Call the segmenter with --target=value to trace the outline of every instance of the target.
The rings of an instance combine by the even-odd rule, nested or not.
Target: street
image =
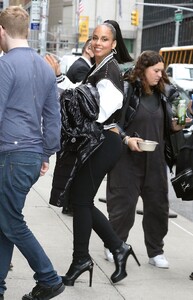
[[[169,230],[165,240],[165,253],[170,265],[170,269],[160,269],[148,264],[148,259],[145,246],[142,225],[142,216],[137,214],[135,224],[131,231],[128,241],[132,246],[141,264],[140,268],[130,256],[127,265],[127,269],[128,277],[117,284],[112,284],[109,278],[114,270],[114,264],[107,262],[104,257],[104,247],[102,242],[97,235],[93,232],[91,237],[90,246],[90,253],[94,262],[94,271],[93,284],[91,288],[88,285],[88,272],[83,273],[77,280],[74,287],[66,287],[65,291],[55,299],[68,300],[143,300],[161,300],[163,297],[167,300],[192,300],[193,290],[193,282],[188,278],[193,269],[193,256],[192,252],[193,236],[193,223],[179,214],[176,219],[169,219]],[[41,243],[49,256],[59,274],[64,275],[70,265],[72,258],[72,217],[61,214],[61,209],[56,207],[50,206],[48,202],[51,186],[54,164],[54,157],[52,157],[49,172],[35,184],[28,195],[24,211],[26,221]],[[9,272],[8,276],[6,280],[8,289],[5,294],[5,300],[21,300],[22,295],[30,291],[35,284],[33,277],[33,272],[29,267],[26,261],[16,247],[12,261],[13,265],[13,270]],[[174,194],[170,193],[171,205],[174,205],[177,212],[183,214],[190,216],[192,211],[192,203],[184,203],[179,199],[175,199]],[[106,182],[104,179],[96,196],[95,205],[105,214],[107,215],[106,204],[97,200],[105,197]],[[142,209],[142,201],[139,201],[137,209]]]

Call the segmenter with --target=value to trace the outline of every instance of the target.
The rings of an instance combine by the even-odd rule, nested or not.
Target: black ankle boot
[[[86,259],[88,260],[80,260],[77,262],[73,262],[70,267],[68,271],[65,276],[62,276],[62,280],[65,285],[68,286],[74,286],[74,283],[77,278],[83,273],[88,270],[90,275],[89,280],[89,285],[91,288],[92,284],[93,266],[94,265],[92,260],[91,259],[91,258]]]
[[[134,258],[139,266],[140,266],[140,264],[131,246],[123,242],[120,248],[116,249],[114,253],[113,253],[116,269],[114,273],[112,274],[111,279],[113,283],[116,283],[120,281],[126,277],[127,275],[125,268],[126,268],[126,263],[129,256],[131,254]]]

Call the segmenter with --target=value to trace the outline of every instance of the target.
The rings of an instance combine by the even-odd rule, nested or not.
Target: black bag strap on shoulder
[[[131,97],[133,91],[133,87],[132,87],[131,83],[127,82],[129,81],[124,81],[124,96],[123,105],[121,111],[121,116],[119,122],[120,127],[122,127],[123,129],[124,126],[126,113],[129,106],[130,97]]]

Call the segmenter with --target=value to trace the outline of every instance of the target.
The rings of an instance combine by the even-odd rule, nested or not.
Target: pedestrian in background
[[[164,63],[163,59],[157,52],[151,51],[144,51],[139,57],[134,67],[128,74],[125,79],[130,83],[131,94],[124,122],[124,128],[127,134],[121,157],[112,170],[108,173],[107,182],[107,208],[110,221],[115,231],[122,240],[126,242],[130,231],[134,223],[135,219],[136,206],[139,196],[142,198],[144,207],[143,211],[143,227],[147,252],[149,259],[149,263],[157,267],[164,268],[168,268],[169,264],[163,253],[164,244],[163,240],[167,233],[168,229],[168,211],[169,207],[168,198],[168,189],[166,160],[171,168],[173,163],[166,154],[166,150],[169,146],[168,142],[171,131],[181,129],[174,122],[172,126],[172,114],[171,105],[172,99],[178,96],[175,88],[170,83],[164,70]],[[154,152],[141,152],[138,143],[138,137],[134,138],[130,138],[134,134],[146,140],[151,140],[159,142]]]
[[[94,53],[92,52],[91,45],[91,38],[89,38],[85,43],[82,49],[82,56],[77,59],[70,67],[67,72],[66,75],[72,83],[74,83],[81,82],[86,76],[90,69],[94,63],[95,62],[94,57]]]
[[[94,205],[94,198],[101,183],[105,175],[113,166],[120,156],[122,148],[122,141],[115,124],[123,103],[123,79],[114,55],[116,44],[116,29],[110,24],[105,23],[96,27],[93,33],[91,44],[96,63],[90,71],[82,86],[89,88],[96,87],[100,97],[99,112],[96,119],[90,128],[89,123],[83,123],[86,126],[80,129],[84,132],[84,139],[79,141],[75,142],[78,137],[74,139],[72,134],[66,136],[67,142],[62,150],[64,151],[64,155],[68,156],[70,161],[72,154],[84,160],[73,176],[69,176],[70,184],[70,197],[73,207],[73,259],[69,269],[63,279],[64,285],[73,286],[76,280],[84,271],[90,271],[90,287],[92,283],[93,262],[89,253],[89,242],[92,230],[94,230],[113,253],[115,262],[116,269],[110,278],[114,284],[127,276],[126,269],[126,263],[129,255],[133,255],[137,262],[139,263],[130,245],[125,244],[114,232],[108,220]],[[84,107],[86,99],[84,97],[84,102],[80,102],[82,115],[77,119],[77,108],[73,110],[73,106],[69,108],[72,124],[77,121],[84,119],[88,115],[90,107],[93,107],[90,99],[84,116],[85,109]],[[69,167],[64,164],[66,171]],[[73,133],[73,128],[70,128],[70,132]],[[68,120],[68,114],[64,121]],[[74,129],[77,133],[76,125]],[[58,205],[56,202],[51,204]],[[67,108],[64,102],[65,110]],[[74,170],[74,164],[71,169]],[[78,151],[81,147],[81,152]],[[90,141],[85,144],[86,141]]]
[[[66,74],[62,74],[60,64],[58,60],[52,55],[48,53],[45,57],[45,59],[50,65],[53,69],[55,73],[57,79],[58,87],[60,90],[64,90],[68,88],[73,88],[80,84],[85,77],[95,61],[94,59],[94,55],[91,49],[91,39],[89,38],[85,43],[82,50],[82,56],[77,59],[70,67]]]
[[[33,49],[29,47],[27,40],[28,35],[29,17],[28,13],[19,6],[11,6],[0,12],[0,44],[3,50],[7,54],[0,58],[0,146],[0,240],[0,300],[4,299],[4,293],[6,289],[5,282],[10,266],[14,247],[14,244],[27,260],[34,273],[34,278],[36,281],[36,285],[29,294],[24,295],[21,299],[26,300],[40,299],[45,300],[51,299],[64,291],[64,286],[60,276],[58,276],[45,252],[33,234],[27,226],[22,213],[25,203],[26,197],[32,186],[38,179],[40,175],[44,176],[49,167],[49,157],[60,149],[60,131],[61,127],[60,116],[60,108],[58,98],[56,80],[54,75],[47,64]]]

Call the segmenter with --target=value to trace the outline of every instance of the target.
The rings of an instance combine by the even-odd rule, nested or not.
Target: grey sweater
[[[35,50],[27,47],[19,47],[11,50],[6,54],[0,58],[0,152],[9,151],[30,151],[44,154],[43,160],[48,162],[50,156],[60,149],[60,131],[61,127],[60,112],[60,108],[57,90],[57,86],[54,73],[51,68]]]

